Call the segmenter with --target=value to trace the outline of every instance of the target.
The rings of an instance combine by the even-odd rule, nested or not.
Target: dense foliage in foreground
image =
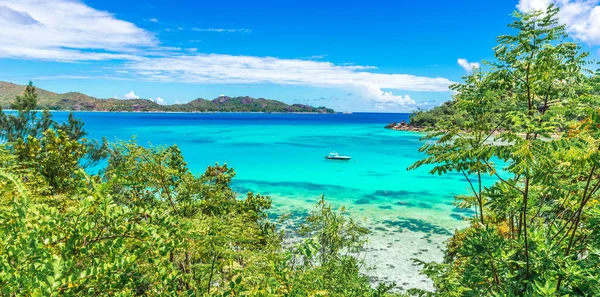
[[[486,63],[486,70],[480,69],[465,78],[464,82],[453,86],[456,94],[451,106],[453,114],[439,121],[422,150],[428,156],[412,167],[433,164],[433,174],[462,173],[472,191],[471,195],[457,197],[457,205],[476,209],[478,213],[468,228],[457,232],[449,242],[443,263],[422,263],[424,271],[435,283],[436,292],[413,291],[419,295],[444,296],[600,296],[600,205],[599,201],[600,177],[600,77],[586,69],[589,63],[577,44],[569,42],[562,26],[556,20],[557,9],[551,6],[548,11],[516,15],[517,19],[511,26],[517,31],[515,35],[500,36],[495,51],[496,62]],[[491,176],[497,182],[485,187],[484,176]],[[462,121],[451,121],[456,114],[461,114]]]
[[[87,141],[81,122],[71,117],[67,123],[60,124],[53,121],[50,112],[38,113],[36,89],[31,85],[12,103],[17,112],[0,113],[0,176],[0,291],[3,296],[177,296],[385,296],[389,286],[372,287],[367,278],[359,273],[362,263],[357,256],[363,246],[366,230],[321,200],[300,231],[305,236],[303,241],[289,248],[282,247],[282,235],[267,218],[266,212],[271,205],[270,198],[249,193],[245,199],[239,199],[229,186],[235,172],[225,165],[210,166],[199,178],[190,172],[177,146],[163,148],[141,147],[132,142],[112,144]],[[84,169],[101,160],[108,164],[99,175],[89,175]]]

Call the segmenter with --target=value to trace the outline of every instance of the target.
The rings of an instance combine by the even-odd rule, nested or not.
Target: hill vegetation
[[[335,113],[332,109],[321,107],[313,107],[308,105],[298,104],[289,105],[279,101],[261,98],[221,96],[212,100],[199,98],[185,104],[163,105],[147,99],[100,99],[76,92],[60,94],[41,89],[37,89],[39,101],[38,105],[40,109],[75,111],[126,111],[130,112],[151,111],[178,112],[288,112]],[[0,106],[7,108],[15,97],[23,93],[26,86],[4,82],[0,82]]]
[[[454,101],[446,101],[440,105],[428,110],[419,108],[413,111],[409,116],[409,121],[407,124],[403,119],[400,123],[394,122],[388,124],[383,128],[394,130],[420,132],[428,130],[435,130],[444,126],[444,124],[460,125],[464,123],[464,112],[457,108]]]
[[[452,101],[446,101],[440,105],[432,108],[428,110],[422,109],[418,109],[412,112],[409,117],[409,121],[408,125],[413,127],[434,128],[439,125],[442,121],[449,121],[455,123],[458,125],[462,124],[464,114],[459,114],[454,102]]]

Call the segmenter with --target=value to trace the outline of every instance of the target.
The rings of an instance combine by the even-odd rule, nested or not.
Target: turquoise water
[[[422,145],[419,133],[387,130],[382,127],[389,122],[407,119],[408,114],[376,114],[362,113],[329,115],[237,113],[186,114],[170,113],[83,113],[74,114],[85,121],[85,127],[92,137],[106,137],[110,140],[129,140],[134,134],[139,144],[166,145],[178,144],[191,168],[198,175],[215,162],[226,163],[236,170],[235,189],[241,193],[249,191],[271,196],[273,200],[273,216],[285,213],[292,214],[287,226],[292,235],[295,226],[322,195],[336,206],[344,205],[353,216],[362,220],[372,231],[366,261],[377,268],[366,272],[376,281],[395,281],[403,288],[416,287],[429,288],[430,284],[418,272],[409,259],[415,257],[425,260],[441,260],[443,243],[455,229],[466,225],[461,217],[472,214],[452,207],[453,196],[468,192],[462,174],[434,176],[428,174],[426,168],[410,171],[405,169],[423,156],[417,150]],[[331,150],[353,157],[348,162],[323,159]],[[56,112],[58,120],[66,118],[67,113]]]

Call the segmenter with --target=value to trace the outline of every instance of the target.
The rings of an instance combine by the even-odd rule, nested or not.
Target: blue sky
[[[237,1],[150,1],[0,0],[0,80],[23,84],[32,79],[37,86],[57,92],[78,91],[101,98],[148,98],[167,104],[192,100],[199,97],[212,99],[220,95],[264,97],[286,102],[328,106],[341,111],[367,111],[398,112],[435,106],[450,98],[449,84],[456,82],[481,60],[491,60],[496,36],[510,32],[507,26],[515,9],[524,11],[544,7],[553,2],[562,7],[561,18],[571,34],[597,59],[600,40],[600,1],[582,0],[398,1]]]

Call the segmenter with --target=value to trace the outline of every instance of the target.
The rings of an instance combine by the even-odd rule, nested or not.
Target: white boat
[[[325,156],[325,159],[335,160],[339,160],[346,161],[350,160],[352,158],[349,156],[341,156],[336,152],[332,152],[327,156]]]

